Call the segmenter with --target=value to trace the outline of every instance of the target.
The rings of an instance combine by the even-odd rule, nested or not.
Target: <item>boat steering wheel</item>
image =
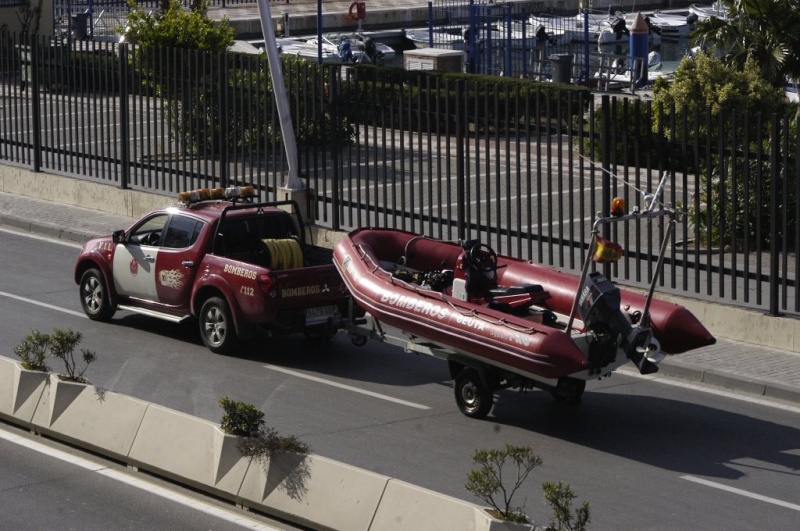
[[[495,274],[498,267],[497,254],[488,244],[478,243],[471,248],[468,254],[470,265],[476,271],[488,276]]]

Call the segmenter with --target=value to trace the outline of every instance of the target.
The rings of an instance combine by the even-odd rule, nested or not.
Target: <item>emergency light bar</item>
[[[186,204],[210,200],[233,200],[255,197],[255,191],[253,186],[232,186],[227,188],[216,188],[210,189],[204,188],[178,193],[178,202]]]

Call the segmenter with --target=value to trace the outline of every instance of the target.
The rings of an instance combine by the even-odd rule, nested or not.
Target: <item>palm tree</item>
[[[763,77],[775,86],[783,86],[787,78],[800,79],[800,11],[797,7],[797,0],[720,0],[728,7],[729,17],[725,20],[714,17],[698,22],[692,34],[692,45],[714,42],[723,56],[723,61],[729,66],[741,71],[747,59],[753,59],[759,65]]]

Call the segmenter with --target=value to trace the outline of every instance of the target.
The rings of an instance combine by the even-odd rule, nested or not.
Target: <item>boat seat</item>
[[[488,289],[486,293],[493,298],[517,295],[530,294],[534,303],[544,301],[550,297],[549,293],[539,284],[522,284],[524,285],[503,286],[499,286]]]

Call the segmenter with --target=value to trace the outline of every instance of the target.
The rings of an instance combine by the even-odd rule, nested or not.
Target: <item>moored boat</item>
[[[348,35],[323,35],[321,47],[316,36],[308,39],[300,38],[284,38],[276,39],[279,52],[284,55],[295,55],[310,61],[318,61],[320,57],[324,63],[368,63],[381,64],[394,58],[395,53],[392,48],[371,38],[358,34]]]
[[[711,5],[705,5],[691,4],[689,8],[690,14],[696,15],[701,22],[713,17],[725,20],[730,20],[731,18],[729,11],[728,6],[719,0],[715,0]]]
[[[463,413],[474,418],[487,415],[492,405],[492,391],[507,387],[537,387],[550,391],[556,398],[568,402],[579,402],[586,381],[606,376],[630,360],[645,374],[655,372],[665,353],[678,353],[712,344],[716,341],[692,313],[682,306],[645,295],[619,288],[598,272],[589,273],[586,266],[581,277],[531,262],[497,254],[488,246],[476,241],[449,242],[395,229],[370,228],[353,231],[334,247],[334,262],[354,300],[366,314],[361,326],[350,331],[354,336],[387,340],[386,325],[401,331],[399,343],[409,350],[423,351],[447,360],[455,380],[456,402]],[[594,237],[589,254],[614,253],[615,246]]]

